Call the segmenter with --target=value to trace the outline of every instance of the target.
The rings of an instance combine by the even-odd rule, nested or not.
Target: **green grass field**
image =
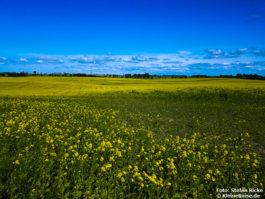
[[[216,188],[260,188],[264,190],[265,174],[264,170],[265,138],[264,132],[265,110],[265,81],[211,78],[165,79],[129,79],[115,78],[41,77],[7,78],[2,77],[0,83],[0,198],[216,198]]]

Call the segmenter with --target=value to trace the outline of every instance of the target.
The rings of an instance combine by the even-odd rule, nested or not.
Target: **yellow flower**
[[[161,147],[162,151],[165,151],[166,149],[167,148],[163,146]]]
[[[144,179],[140,176],[138,176],[138,178],[140,181],[144,181]]]
[[[143,189],[144,185],[142,182],[140,185]]]
[[[176,139],[175,139],[178,144],[180,140],[180,137],[178,136],[176,136]]]
[[[100,160],[102,163],[104,161],[104,157],[101,157]]]
[[[117,175],[119,179],[120,178],[121,178],[123,174],[121,172]]]
[[[253,177],[255,179],[259,178],[258,177],[257,174],[254,174]]]
[[[50,155],[56,157],[56,153],[52,152],[51,154],[50,152]]]
[[[123,171],[123,174],[126,175],[128,173],[125,171]]]
[[[106,142],[104,140],[101,142],[101,145],[104,149]]]
[[[107,169],[112,167],[112,164],[107,164],[106,163],[105,168],[107,168]]]
[[[67,153],[65,153],[65,158],[69,157],[69,154]]]
[[[193,175],[193,180],[196,180],[197,178],[197,176],[195,175]]]
[[[250,158],[250,157],[247,153],[245,156],[246,161],[247,160],[251,159]]]
[[[220,173],[220,172],[217,168],[216,170],[216,174],[219,175]]]
[[[211,176],[210,174],[206,174],[205,177],[206,180],[208,180],[212,177]]]
[[[19,165],[20,164],[19,160],[16,160],[14,163],[14,164]]]
[[[89,149],[92,149],[92,145],[91,142],[88,146]]]
[[[122,155],[120,151],[117,151],[116,153],[118,157],[121,157]]]
[[[112,146],[112,144],[108,141],[106,144],[106,146],[111,148]]]
[[[121,182],[125,182],[125,180],[122,176],[121,178]]]
[[[106,169],[103,165],[101,168],[101,171],[105,172],[106,170]]]

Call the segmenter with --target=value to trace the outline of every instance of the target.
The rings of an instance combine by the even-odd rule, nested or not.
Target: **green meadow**
[[[17,78],[1,77],[0,85],[0,198],[216,198],[216,188],[239,188],[244,189],[255,188],[264,189],[265,177],[264,167],[265,143],[264,125],[265,117],[265,81],[213,78],[161,79],[138,79],[86,77],[23,77]]]

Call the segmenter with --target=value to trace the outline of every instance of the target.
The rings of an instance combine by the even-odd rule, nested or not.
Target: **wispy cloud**
[[[6,64],[7,60],[7,58],[5,57],[1,57],[0,60],[0,65],[2,65]]]
[[[253,53],[254,54],[258,56],[265,56],[265,49],[256,49],[258,50],[254,50]]]
[[[206,54],[204,58],[208,59],[221,58],[236,58],[241,56],[242,55],[246,54],[246,53],[248,49],[246,48],[240,48],[242,49],[231,50],[233,51],[225,52],[224,50],[220,49],[209,49],[205,51],[205,55]]]
[[[19,58],[11,57],[0,58],[0,71],[19,71],[31,72],[34,70],[44,73],[62,72],[75,73],[86,73],[109,74],[141,73],[160,74],[187,74],[185,75],[200,74],[216,75],[225,74],[248,73],[255,73],[265,75],[265,59],[263,55],[264,51],[261,49],[248,50],[247,48],[242,48],[234,50],[226,51],[220,49],[208,49],[202,54],[197,54],[187,51],[181,51],[174,54],[139,55],[67,55],[39,55],[37,54],[24,56]]]
[[[190,51],[178,51],[178,54],[181,55],[189,55],[193,53]]]
[[[36,62],[40,64],[44,63],[45,62],[41,59],[36,61]]]
[[[20,58],[19,61],[22,62],[28,62],[27,58]]]

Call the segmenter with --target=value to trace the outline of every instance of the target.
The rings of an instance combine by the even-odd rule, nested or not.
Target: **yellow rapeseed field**
[[[261,153],[252,146],[258,143],[250,141],[254,131],[259,132],[262,125],[259,120],[264,114],[263,102],[265,85],[264,81],[228,79],[177,79],[149,80],[97,78],[39,77],[28,77],[24,78],[0,78],[0,172],[0,198],[216,198],[216,188],[239,188],[244,189],[255,188],[264,189],[264,161]],[[220,101],[220,104],[233,104],[234,97],[240,103],[240,99],[246,104],[251,104],[248,100],[252,100],[254,108],[262,111],[254,113],[258,118],[253,119],[258,123],[247,122],[247,116],[253,109],[240,110],[240,115],[232,125],[222,127],[238,129],[239,134],[222,135],[217,132],[211,132],[223,118],[217,114],[217,119],[212,123],[197,113],[205,111],[200,107],[208,107],[207,114],[214,116],[215,112],[210,112],[216,107],[210,102]],[[177,108],[183,105],[183,115],[193,111],[194,106],[198,106],[192,114],[196,116],[187,115],[187,125],[180,129],[185,134],[178,135],[177,126],[184,122],[176,123],[180,117],[168,114],[176,106],[170,105],[179,101]],[[141,107],[140,103],[145,103],[150,97],[150,107]],[[189,135],[185,133],[190,124],[193,132]],[[151,105],[158,99],[164,99],[155,105]],[[114,107],[115,96],[120,99]],[[159,105],[163,104],[164,109],[159,109]],[[172,94],[181,90],[181,94]],[[231,118],[238,117],[233,114]],[[129,98],[122,100],[124,96]]]
[[[265,89],[265,82],[257,80],[224,79],[218,78],[198,78],[176,79],[130,79],[120,78],[78,77],[36,77],[22,77],[18,78],[14,77],[0,77],[0,96],[31,96],[42,95],[55,96],[84,95],[92,93],[99,93],[121,91],[129,92],[133,90],[145,92],[150,92],[154,90],[170,91],[174,91],[182,89],[195,88],[213,88],[236,89]]]

